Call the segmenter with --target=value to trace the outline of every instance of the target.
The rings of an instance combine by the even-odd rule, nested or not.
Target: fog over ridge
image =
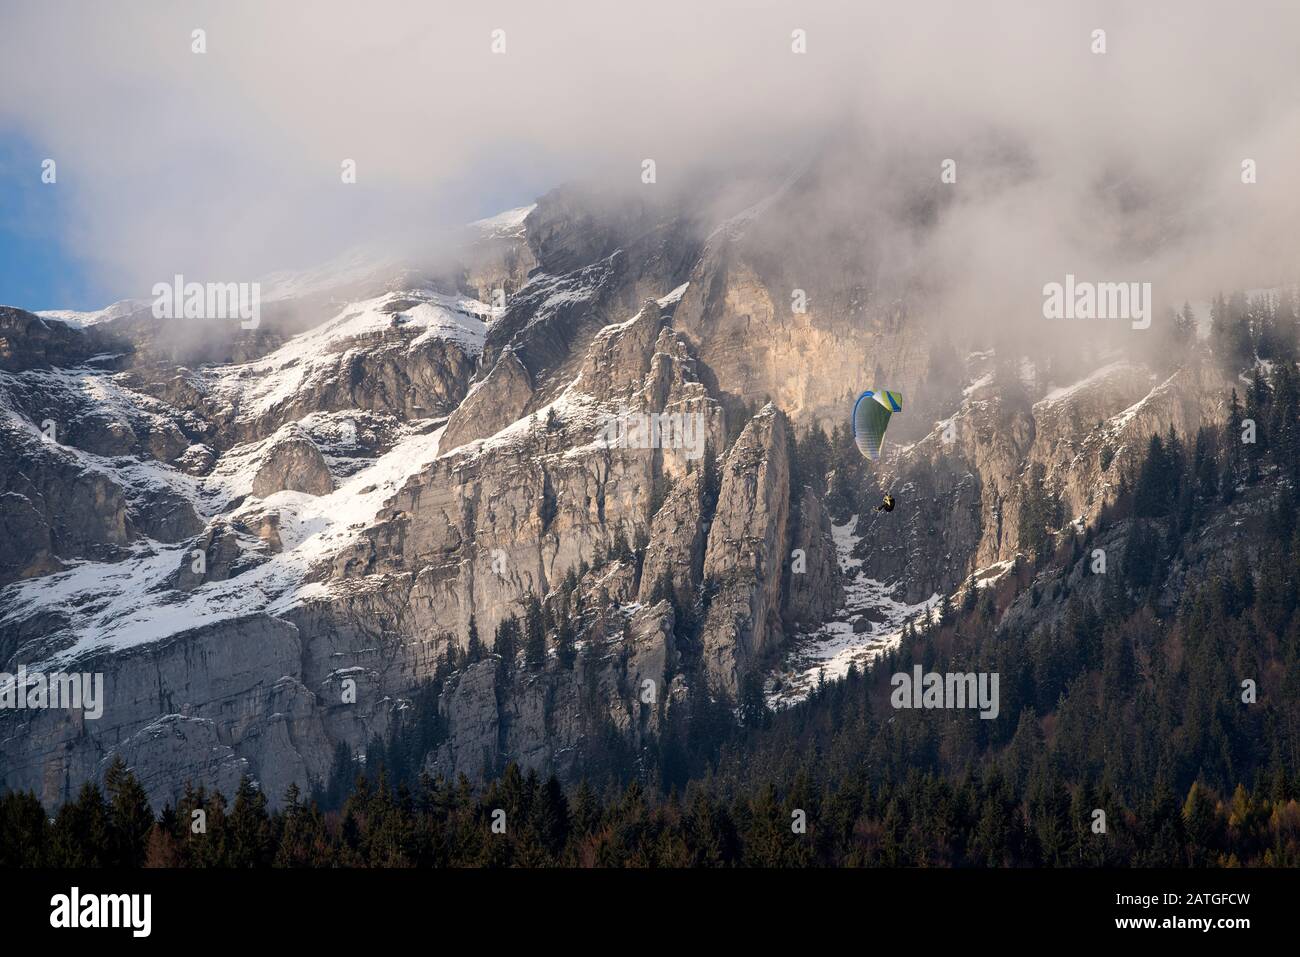
[[[1300,8],[1283,2],[1044,5],[1031,3],[664,3],[649,7],[575,1],[559,12],[524,2],[454,10],[388,0],[374,3],[43,3],[5,9],[0,52],[14,81],[0,87],[0,124],[59,161],[59,189],[74,190],[79,217],[65,226],[67,242],[115,295],[140,295],[174,273],[233,280],[318,262],[356,244],[379,244],[407,254],[431,249],[454,225],[530,199],[561,181],[584,180],[626,191],[671,190],[701,167],[742,172],[851,143],[823,203],[878,220],[894,195],[928,182],[952,192],[922,235],[908,221],[880,223],[899,232],[894,253],[988,314],[1025,307],[1030,291],[1069,272],[1117,281],[1146,280],[1175,298],[1206,298],[1217,288],[1270,286],[1294,278],[1300,193],[1300,75],[1294,55]],[[816,238],[821,205],[811,197],[801,234]],[[939,186],[940,163],[957,160],[958,183]],[[639,182],[644,158],[657,161],[658,184]],[[207,53],[191,53],[191,29],[206,30]],[[357,184],[340,183],[340,163],[356,160]],[[1241,183],[1241,162],[1258,163],[1258,183]],[[1107,53],[1090,52],[1094,29],[1106,30]],[[505,30],[506,53],[492,54],[492,30]],[[795,29],[806,30],[807,53],[790,50]]]

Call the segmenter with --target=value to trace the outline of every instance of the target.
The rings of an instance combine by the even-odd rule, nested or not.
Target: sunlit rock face
[[[869,593],[888,598],[890,613],[956,590],[974,570],[1016,558],[1031,475],[1060,500],[1060,524],[1096,516],[1152,431],[1188,434],[1217,415],[1225,382],[1205,361],[1158,373],[1138,362],[1099,361],[1070,384],[1000,388],[983,352],[961,357],[936,376],[924,285],[899,267],[880,222],[849,207],[806,217],[820,171],[773,181],[725,210],[717,182],[651,201],[569,187],[479,224],[450,262],[279,279],[262,327],[167,325],[141,302],[59,319],[0,308],[0,672],[25,667],[102,673],[104,716],[65,710],[0,710],[0,783],[58,803],[122,754],[160,805],[190,781],[227,790],[248,774],[277,802],[292,782],[305,789],[326,779],[339,744],[358,754],[417,706],[437,715],[443,732],[424,759],[429,772],[480,779],[510,762],[571,777],[598,740],[646,746],[694,693],[734,702],[776,668],[793,641],[828,624],[870,631]],[[793,478],[797,438],[847,421],[855,395],[870,386],[901,390],[907,403],[856,501],[890,487],[899,502],[893,513],[827,514],[826,475]],[[502,661],[497,635],[519,621],[518,655]],[[843,563],[851,550],[860,576],[849,605]],[[544,654],[522,647],[531,627],[543,631]]]

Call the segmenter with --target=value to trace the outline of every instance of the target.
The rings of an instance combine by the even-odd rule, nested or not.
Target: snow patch
[[[481,353],[488,325],[482,317],[494,314],[491,306],[467,297],[450,296],[428,290],[389,293],[347,306],[331,320],[291,339],[275,351],[258,360],[225,368],[214,375],[213,390],[239,409],[239,418],[244,421],[267,414],[337,369],[340,354],[388,332],[424,330],[408,343],[408,352],[435,339],[458,343],[472,356]]]
[[[656,301],[662,307],[666,307],[677,304],[682,298],[690,285],[689,281],[680,285],[665,296]]]
[[[148,540],[137,542],[132,557],[116,562],[77,562],[67,571],[13,584],[1,626],[40,611],[64,614],[70,624],[53,637],[69,637],[72,642],[40,667],[71,661],[93,651],[116,651],[259,611],[275,616],[302,602],[330,594],[332,582],[302,583],[308,571],[348,546],[410,477],[437,458],[442,428],[430,434],[411,434],[327,496],[316,496],[285,490],[236,510],[228,518],[255,517],[270,510],[279,513],[278,533],[284,550],[259,565],[225,581],[209,582],[188,593],[172,590],[169,583],[188,555],[193,542],[166,545]],[[239,474],[254,466],[255,449],[247,448]]]
[[[851,554],[861,538],[853,534],[858,518],[855,514],[845,525],[832,525],[832,534],[840,567],[849,579],[845,584],[845,602],[835,618],[814,631],[796,636],[781,669],[767,680],[765,691],[769,706],[776,708],[787,707],[804,699],[815,689],[819,681],[842,679],[853,664],[861,669],[873,659],[897,645],[907,622],[940,604],[941,597],[937,592],[921,603],[909,605],[894,598],[898,583],[884,583],[867,577],[861,570],[862,561]],[[854,621],[867,629],[855,633]]]
[[[470,227],[493,238],[523,238],[526,231],[524,225],[526,219],[536,208],[536,203],[507,210],[493,216],[471,222]]]
[[[1118,360],[1096,370],[1084,378],[1068,386],[1054,389],[1042,398],[1039,403],[1058,403],[1071,397],[1097,383],[1114,373],[1133,366],[1126,360]]]
[[[46,310],[33,313],[44,319],[48,319],[79,327],[86,327],[106,323],[150,307],[151,303],[147,300],[131,299],[123,299],[103,309],[88,311],[66,310]]]

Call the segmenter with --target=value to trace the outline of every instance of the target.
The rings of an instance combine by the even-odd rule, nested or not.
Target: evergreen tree
[[[105,774],[105,786],[110,806],[110,825],[113,836],[113,857],[117,867],[141,867],[146,855],[149,833],[154,823],[154,818],[146,793],[119,754],[114,759]]]
[[[563,669],[572,671],[576,660],[576,643],[573,622],[566,616],[557,624],[556,641],[557,662]]]
[[[530,669],[537,670],[543,667],[546,657],[546,634],[540,600],[530,592],[525,603],[525,643],[524,648],[526,664]]]
[[[493,650],[499,656],[507,672],[513,671],[519,651],[520,626],[517,618],[511,615],[500,622],[497,626]]]
[[[61,806],[54,820],[51,853],[51,865],[62,868],[94,868],[110,866],[114,858],[114,840],[109,807],[98,785],[88,780],[82,787],[76,800]]]
[[[466,655],[466,664],[472,664],[482,660],[485,654],[477,627],[475,616],[471,614],[468,625],[468,633]]]

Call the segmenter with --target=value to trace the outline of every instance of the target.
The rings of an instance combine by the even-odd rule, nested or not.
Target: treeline
[[[1232,373],[1251,365],[1256,358],[1272,362],[1294,362],[1300,355],[1300,287],[1293,286],[1281,295],[1266,293],[1249,296],[1239,290],[1225,297],[1221,293],[1211,302],[1211,343],[1225,368]],[[1184,313],[1190,316],[1190,309],[1185,306]]]
[[[340,812],[325,813],[291,789],[281,809],[268,813],[265,797],[245,779],[230,804],[218,793],[191,791],[155,819],[130,772],[120,772],[105,794],[92,782],[51,821],[31,794],[9,794],[0,800],[0,867],[409,867],[992,866],[1299,866],[1300,862],[1300,807],[1281,776],[1262,775],[1253,791],[1239,786],[1226,796],[1195,782],[1183,797],[1161,784],[1135,808],[1124,807],[1107,787],[1069,790],[1035,766],[1023,782],[1014,767],[948,778],[933,771],[912,770],[900,781],[872,785],[870,771],[862,768],[835,787],[819,786],[805,773],[778,789],[771,781],[752,793],[723,797],[714,787],[691,785],[685,796],[649,794],[638,780],[605,800],[584,784],[567,794],[556,779],[541,780],[512,766],[478,795],[464,777],[454,783],[422,777],[416,789],[391,788],[383,774],[376,786],[362,776]],[[1017,733],[1016,762],[1033,761]],[[1099,834],[1097,809],[1109,810]]]

